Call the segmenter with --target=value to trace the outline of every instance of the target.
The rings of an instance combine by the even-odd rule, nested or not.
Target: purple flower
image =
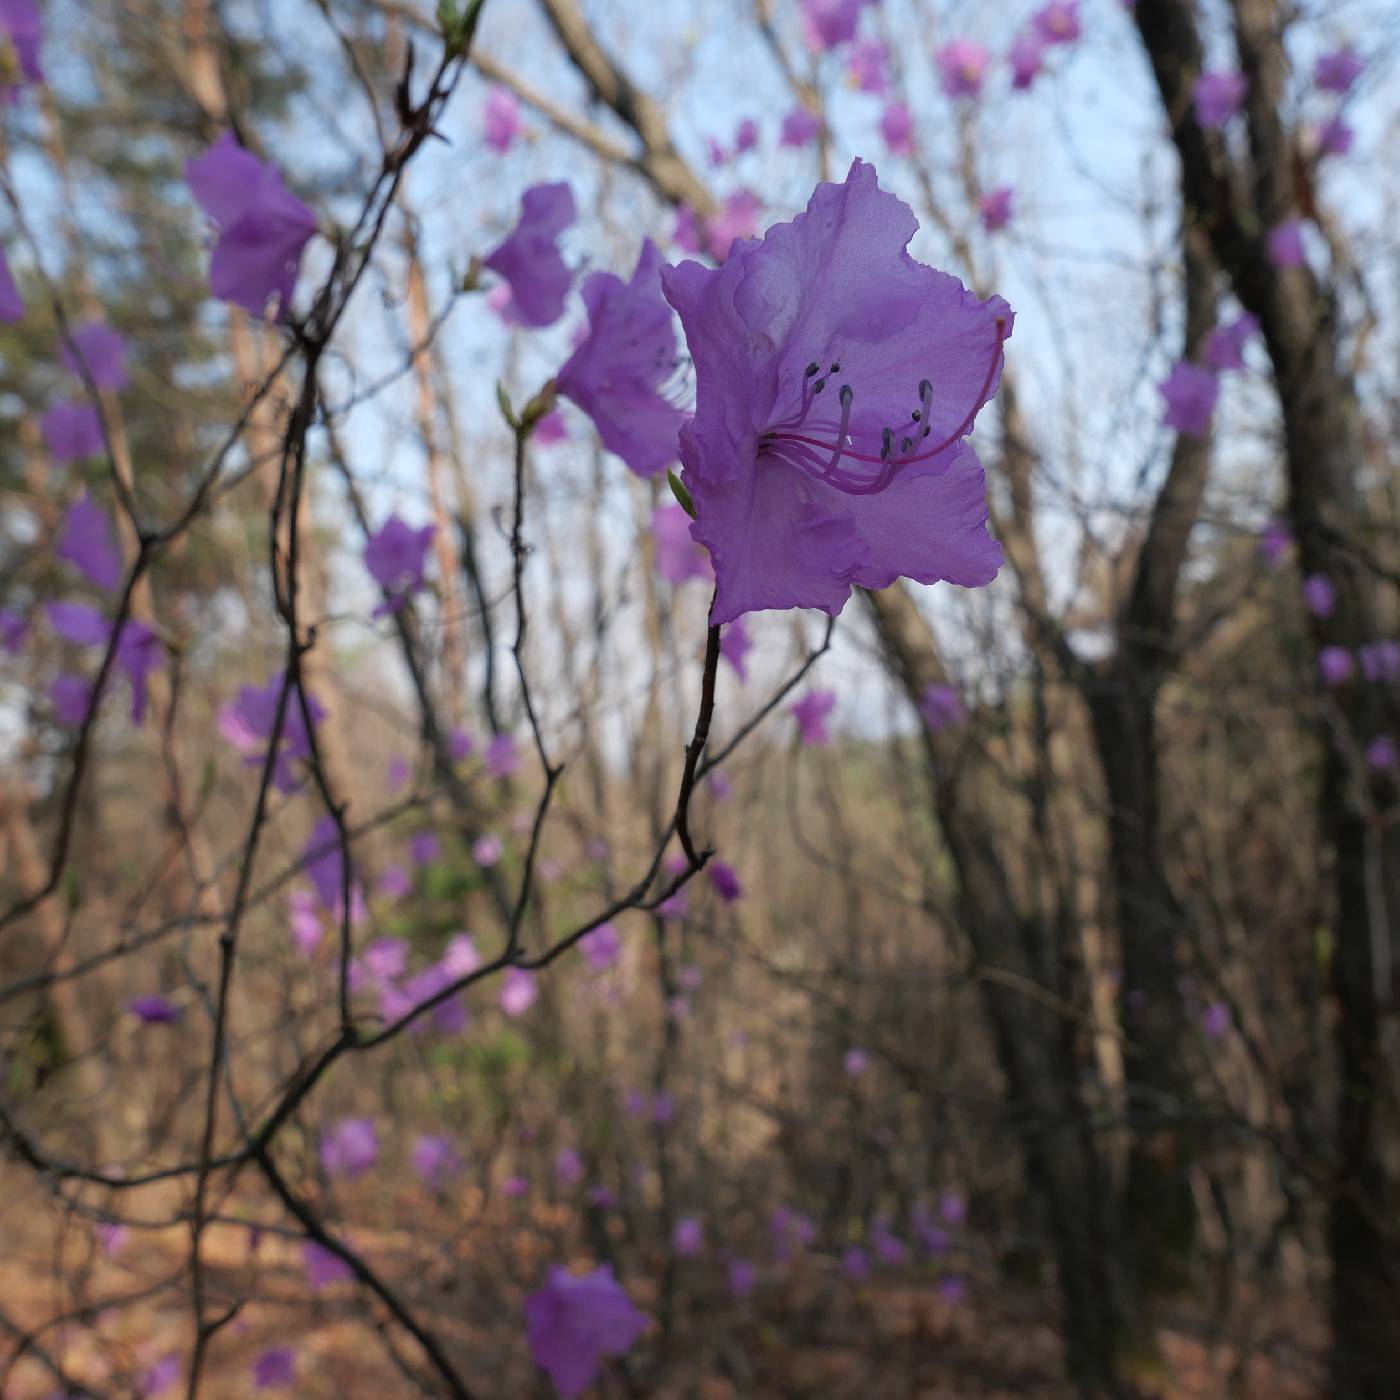
[[[40,48],[42,40],[42,24],[40,12],[35,0],[0,0],[0,32],[9,39],[18,68],[16,72],[14,63],[7,63],[0,79],[0,90],[5,92],[9,101],[17,99],[19,88],[25,84],[36,84],[44,81],[40,60]]]
[[[890,154],[896,156],[909,156],[912,152],[913,119],[908,107],[901,101],[892,101],[884,107],[879,124],[882,137]]]
[[[41,430],[50,455],[56,466],[106,455],[106,442],[99,413],[95,405],[83,400],[71,400],[58,403],[49,408],[41,418]]]
[[[1193,88],[1193,104],[1198,123],[1209,129],[1220,129],[1241,109],[1249,88],[1248,79],[1241,73],[1233,71],[1205,72],[1196,78]]]
[[[501,1009],[512,1018],[522,1016],[531,1009],[538,997],[538,989],[533,973],[518,967],[510,967],[505,973],[499,999]]]
[[[1393,682],[1400,678],[1400,643],[1392,640],[1380,640],[1362,645],[1358,650],[1358,658],[1364,678],[1372,682]]]
[[[126,1226],[114,1223],[102,1222],[96,1226],[97,1237],[104,1254],[112,1258],[118,1257],[129,1241],[130,1233]]]
[[[503,854],[504,848],[501,839],[492,833],[487,833],[473,841],[472,852],[473,858],[477,864],[483,868],[489,868],[498,863]]]
[[[502,1185],[502,1192],[509,1199],[522,1199],[529,1193],[530,1185],[528,1179],[519,1175],[511,1175],[506,1178]]]
[[[576,1149],[570,1146],[565,1146],[557,1153],[555,1161],[555,1178],[561,1186],[567,1188],[575,1187],[581,1182],[584,1172],[584,1164],[581,1156]]]
[[[940,48],[934,56],[940,72],[943,91],[949,97],[976,97],[980,91],[989,57],[988,52],[981,44],[969,39],[958,39]]]
[[[805,746],[826,746],[830,741],[825,721],[837,704],[837,694],[831,690],[814,690],[805,695],[790,711],[797,722],[800,742]]]
[[[867,1052],[857,1047],[852,1047],[845,1054],[843,1061],[843,1067],[846,1074],[854,1079],[864,1074],[869,1067],[870,1058]]]
[[[128,342],[120,332],[102,322],[93,322],[76,329],[61,348],[60,357],[63,366],[81,380],[86,375],[100,391],[118,391],[131,381],[125,362]]]
[[[1157,386],[1165,402],[1164,425],[1182,434],[1202,439],[1208,434],[1211,420],[1219,395],[1219,380],[1216,371],[1181,360],[1174,366],[1169,376]]]
[[[0,649],[9,655],[16,655],[21,651],[29,629],[29,624],[23,616],[9,609],[0,608]]]
[[[872,1226],[871,1241],[881,1262],[888,1265],[897,1266],[904,1264],[908,1257],[908,1245],[891,1232],[886,1221],[877,1219]]]
[[[788,112],[783,118],[780,129],[779,144],[782,148],[797,149],[804,148],[819,137],[822,128],[819,118],[804,106],[799,105]]]
[[[867,1252],[858,1245],[850,1245],[843,1253],[841,1263],[842,1274],[851,1282],[862,1282],[867,1279],[870,1273],[870,1261]]]
[[[396,514],[390,516],[383,526],[368,537],[364,554],[365,567],[387,595],[385,603],[375,610],[375,617],[397,609],[409,595],[424,587],[426,556],[436,531],[432,523],[417,530],[407,525]]]
[[[681,315],[696,368],[697,414],[681,431],[681,457],[697,516],[690,533],[710,550],[719,586],[710,621],[719,625],[758,608],[816,607],[837,615],[855,585],[882,589],[902,575],[927,584],[943,579],[972,586],[991,582],[1001,562],[1001,548],[985,535],[986,503],[982,467],[962,439],[996,386],[1012,315],[1004,300],[979,301],[956,278],[916,263],[904,252],[918,225],[907,205],[879,189],[874,168],[857,160],[843,185],[818,185],[805,213],[739,248],[718,271],[687,262],[662,272],[666,295]]]
[[[453,981],[470,975],[482,967],[482,959],[470,934],[464,933],[457,933],[450,938],[439,963]]]
[[[646,1317],[637,1311],[607,1265],[600,1266],[586,1276],[574,1276],[558,1266],[551,1268],[547,1284],[525,1300],[527,1336],[533,1359],[548,1374],[564,1400],[580,1395],[599,1375],[604,1357],[620,1356],[631,1348],[647,1327]]]
[[[719,140],[712,136],[706,136],[705,141],[708,165],[713,169],[719,168],[726,164],[729,158],[729,154]]]
[[[746,1298],[752,1293],[757,1281],[756,1269],[749,1261],[735,1258],[729,1261],[727,1273],[730,1292],[736,1298]]]
[[[946,1275],[939,1280],[937,1290],[940,1298],[950,1306],[957,1306],[966,1300],[967,1292],[967,1286],[964,1279],[955,1275]]]
[[[656,508],[651,519],[657,573],[675,587],[695,578],[713,579],[713,572],[708,551],[691,537],[689,516],[680,504],[664,503]]]
[[[536,328],[548,327],[560,318],[573,275],[557,248],[559,235],[575,220],[576,210],[572,190],[566,182],[532,186],[522,195],[520,220],[510,235],[482,261],[485,266],[498,273],[511,287],[510,313],[523,325]]]
[[[13,324],[21,320],[24,314],[24,303],[15,281],[3,248],[0,248],[0,322]]]
[[[179,1381],[182,1368],[180,1353],[173,1352],[165,1355],[147,1370],[138,1380],[138,1390],[144,1400],[150,1400],[165,1393]]]
[[[1007,227],[1011,219],[1014,190],[1010,187],[1001,187],[984,195],[979,202],[981,220],[985,229],[989,232],[999,231]]]
[[[395,864],[387,868],[380,877],[378,883],[378,892],[390,899],[402,898],[412,891],[412,880],[403,866]]]
[[[281,320],[288,313],[303,250],[316,230],[315,214],[286,189],[279,170],[240,147],[232,132],[225,132],[203,157],[186,162],[185,175],[194,197],[220,232],[210,263],[210,288],[215,297],[238,305],[254,316],[263,316],[270,300],[276,298],[276,317]]]
[[[711,883],[719,897],[726,903],[736,903],[742,896],[742,888],[735,869],[726,863],[715,860],[709,863],[706,870]]]
[[[939,1212],[942,1219],[949,1225],[960,1225],[964,1223],[966,1218],[966,1200],[962,1193],[955,1190],[948,1190],[941,1195],[939,1206]]]
[[[59,725],[69,728],[76,728],[83,724],[88,714],[92,700],[92,684],[81,677],[71,674],[62,674],[54,679],[49,688],[49,698]]]
[[[389,763],[386,776],[386,787],[391,794],[396,793],[402,789],[407,782],[411,774],[410,766],[406,759],[397,755],[392,757]]]
[[[492,85],[488,91],[483,110],[483,138],[488,147],[502,155],[506,154],[523,128],[518,101],[512,92],[498,85]]]
[[[1202,1012],[1201,1023],[1203,1032],[1208,1039],[1215,1040],[1221,1039],[1228,1033],[1232,1021],[1230,1008],[1228,1004],[1222,1001],[1214,1001]]]
[[[661,254],[649,239],[644,242],[633,278],[626,283],[611,273],[595,272],[584,281],[581,294],[589,315],[589,332],[556,376],[557,391],[579,405],[593,421],[605,446],[642,477],[657,474],[677,459],[677,432],[687,416],[664,397],[661,388],[675,367],[677,346],[672,314],[662,295],[660,275]]]
[[[289,924],[293,940],[304,956],[310,957],[319,945],[324,935],[324,931],[315,903],[315,898],[308,890],[296,889],[289,894]]]
[[[93,502],[86,491],[68,510],[55,549],[57,557],[71,563],[100,588],[109,591],[116,588],[121,579],[122,559],[113,537],[111,523],[105,512]]]
[[[590,965],[596,970],[603,971],[616,963],[621,953],[621,937],[615,926],[608,922],[600,925],[581,940],[580,947]]]
[[[672,1244],[676,1254],[682,1257],[693,1257],[702,1251],[704,1243],[704,1230],[703,1223],[698,1217],[686,1217],[676,1222],[672,1236]]]
[[[612,1209],[616,1204],[616,1198],[614,1194],[606,1185],[600,1184],[590,1187],[586,1197],[588,1204],[597,1210],[606,1212]]]
[[[852,39],[856,32],[862,7],[874,0],[799,0],[802,22],[808,45],[813,51],[819,52],[832,49]]]
[[[1031,17],[1035,32],[1047,45],[1072,43],[1081,36],[1081,28],[1078,0],[1052,0]]]
[[[253,1384],[256,1391],[292,1387],[296,1381],[296,1351],[290,1347],[275,1347],[265,1351],[255,1358],[252,1367]]]
[[[1272,568],[1279,568],[1292,544],[1292,536],[1287,526],[1280,519],[1271,519],[1261,533],[1259,539],[1259,549],[1267,564]]]
[[[334,819],[329,813],[319,818],[306,842],[302,855],[305,870],[324,908],[337,914],[341,908],[345,869],[339,833]],[[355,899],[352,889],[352,905]]]
[[[1242,312],[1234,321],[1211,332],[1205,348],[1205,358],[1209,366],[1217,371],[1244,370],[1243,349],[1259,328],[1258,319],[1248,312]]]
[[[1364,70],[1366,64],[1349,45],[1327,53],[1318,58],[1314,71],[1314,83],[1319,90],[1342,95],[1349,91]]]
[[[1316,135],[1318,155],[1321,157],[1346,155],[1352,150],[1355,138],[1355,130],[1339,115],[1334,115],[1319,128]]]
[[[741,120],[736,130],[734,150],[736,156],[746,153],[757,146],[759,138],[759,129],[756,120],[750,116]]]
[[[1306,259],[1303,241],[1303,222],[1299,219],[1291,219],[1279,224],[1272,229],[1267,238],[1267,251],[1270,259],[1277,268],[1284,269],[1301,267]]]
[[[551,446],[567,439],[569,435],[563,413],[557,408],[549,411],[536,423],[531,437],[535,443],[542,446]]]
[[[159,639],[149,627],[135,619],[127,619],[114,647],[114,660],[127,676],[132,692],[131,722],[138,725],[143,722],[147,698],[147,684],[150,673],[161,664],[162,654]],[[107,646],[112,634],[112,625],[92,608],[80,603],[56,602],[47,605],[47,614],[51,626],[58,636],[78,646]]]
[[[464,761],[473,751],[474,743],[470,734],[459,728],[454,728],[449,737],[448,745],[451,758],[457,762]]]
[[[722,630],[720,645],[721,656],[732,666],[741,683],[747,680],[746,655],[753,645],[748,635],[744,620],[741,616],[729,624]]]
[[[338,1282],[348,1281],[354,1277],[352,1267],[336,1253],[315,1241],[307,1240],[302,1245],[302,1261],[304,1271],[311,1286],[318,1290]]]
[[[705,221],[705,249],[716,262],[723,263],[728,257],[736,241],[753,237],[757,230],[757,221],[761,203],[757,195],[747,190],[739,190],[727,196],[719,212]]]
[[[931,684],[926,687],[920,707],[920,713],[929,729],[935,733],[964,724],[967,717],[966,710],[958,691],[949,685]]]
[[[1396,767],[1400,753],[1394,740],[1387,736],[1379,736],[1370,743],[1366,750],[1366,758],[1370,767],[1378,771],[1390,771]]]
[[[885,44],[877,40],[863,40],[854,44],[851,50],[847,68],[847,78],[858,90],[880,96],[886,92],[888,80],[888,52]]]
[[[674,1097],[666,1091],[659,1091],[654,1096],[651,1105],[651,1117],[654,1124],[665,1125],[671,1123],[674,1119],[676,1111],[676,1105]]]
[[[441,843],[435,832],[424,831],[416,834],[410,839],[408,846],[410,857],[417,866],[425,866],[433,863],[439,859],[441,852]]]
[[[1336,597],[1334,587],[1325,575],[1313,574],[1304,579],[1302,586],[1303,599],[1307,610],[1313,615],[1320,618],[1330,617],[1335,609]]]
[[[218,721],[219,732],[245,755],[245,765],[258,766],[266,761],[267,746],[275,726],[278,702],[285,682],[285,673],[279,672],[270,677],[262,689],[252,686],[242,686],[235,699],[220,710]],[[311,739],[297,689],[293,687],[287,691],[277,758],[272,779],[278,791],[288,795],[301,784],[294,765],[311,757]],[[327,713],[314,696],[307,691],[305,708],[314,729]]]
[[[416,1140],[410,1158],[413,1169],[426,1186],[438,1191],[463,1168],[461,1159],[450,1139],[440,1135],[421,1135]]]
[[[370,1118],[347,1118],[339,1121],[321,1137],[320,1158],[323,1168],[330,1177],[353,1180],[367,1174],[376,1163],[378,1155],[378,1142],[374,1120]]]
[[[1014,90],[1023,91],[1029,89],[1040,72],[1044,61],[1045,47],[1041,40],[1031,33],[1022,33],[1014,40],[1008,53],[1008,59],[1012,68],[1012,86]]]
[[[132,999],[128,1004],[128,1009],[144,1023],[149,1025],[178,1023],[182,1018],[184,1011],[159,994]]]
[[[485,756],[485,764],[487,771],[493,778],[502,779],[515,773],[520,768],[521,758],[514,736],[508,732],[502,732],[493,738],[487,748]]]
[[[1322,648],[1318,654],[1319,671],[1324,684],[1330,687],[1340,686],[1352,678],[1355,668],[1355,663],[1351,652],[1341,646],[1330,645]]]

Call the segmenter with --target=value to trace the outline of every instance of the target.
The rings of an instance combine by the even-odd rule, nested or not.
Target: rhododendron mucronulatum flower
[[[548,1373],[562,1397],[578,1396],[597,1378],[604,1357],[621,1355],[630,1349],[646,1328],[647,1320],[635,1307],[606,1264],[583,1276],[575,1276],[558,1267],[552,1268],[546,1285],[525,1300],[527,1337],[535,1363]]]
[[[274,296],[279,320],[287,314],[304,248],[316,230],[315,213],[286,189],[279,170],[241,147],[232,132],[227,132],[200,158],[186,162],[186,179],[199,205],[220,230],[210,264],[210,289],[217,298],[237,304],[253,316],[262,316]]]
[[[556,390],[580,406],[593,421],[605,446],[642,477],[657,474],[677,459],[677,433],[686,416],[663,396],[659,387],[671,374],[676,364],[676,338],[672,314],[662,295],[659,273],[662,257],[652,241],[646,240],[630,283],[604,271],[592,273],[580,289],[589,317],[589,332],[556,376]]]
[[[576,217],[575,199],[567,182],[535,185],[522,194],[520,219],[510,235],[481,261],[510,284],[511,300],[506,311],[519,325],[543,329],[560,318],[573,275],[558,249],[558,238]]]
[[[679,435],[684,478],[697,510],[691,534],[711,550],[718,585],[710,621],[720,625],[755,609],[816,607],[836,616],[855,586],[883,589],[899,578],[977,586],[991,582],[1003,559],[1000,546],[988,537],[984,474],[965,437],[997,386],[1013,312],[1000,297],[981,301],[952,276],[915,262],[905,250],[918,226],[909,206],[879,188],[874,167],[856,160],[844,184],[819,184],[804,214],[771,229],[762,241],[741,241],[719,270],[688,262],[662,270],[665,293],[681,317],[695,364],[697,411]]]

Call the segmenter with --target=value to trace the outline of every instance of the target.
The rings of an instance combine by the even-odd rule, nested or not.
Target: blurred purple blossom
[[[510,312],[522,325],[543,329],[560,318],[573,277],[558,248],[558,237],[574,222],[576,211],[573,194],[567,182],[531,186],[522,196],[520,220],[509,236],[482,259],[483,265],[500,275],[511,287]]]
[[[68,510],[55,547],[56,556],[78,568],[86,577],[100,588],[109,591],[116,588],[121,579],[122,557],[114,539],[110,519],[104,511],[93,502],[89,493],[85,492]]]
[[[42,415],[40,426],[49,454],[56,465],[105,456],[107,448],[100,415],[96,406],[86,400],[67,400],[55,404]]]
[[[125,362],[128,348],[127,338],[115,329],[101,322],[91,322],[75,329],[60,348],[60,359],[65,369],[81,380],[86,375],[100,391],[119,391],[131,381]]]
[[[557,391],[581,407],[593,421],[606,448],[621,458],[631,470],[644,477],[663,471],[677,459],[677,433],[686,416],[662,391],[677,362],[677,346],[673,315],[663,296],[660,278],[661,254],[647,238],[629,283],[608,272],[594,272],[584,281],[581,294],[589,315],[589,331],[556,376]]]
[[[1183,435],[1204,438],[1208,433],[1219,394],[1219,379],[1214,370],[1183,361],[1176,364],[1167,378],[1158,384],[1165,406],[1163,421],[1166,426]]]
[[[597,1378],[605,1357],[618,1357],[630,1349],[646,1329],[647,1319],[635,1308],[607,1265],[601,1265],[586,1276],[574,1276],[558,1266],[551,1268],[547,1283],[525,1301],[527,1339],[536,1364],[549,1375],[561,1396],[568,1400],[578,1396]]]
[[[287,316],[304,248],[317,229],[314,213],[286,189],[279,170],[240,147],[232,132],[225,132],[203,156],[186,162],[185,176],[198,203],[220,232],[210,263],[210,287],[215,297],[235,303],[254,316],[261,317],[275,296],[277,319]]]

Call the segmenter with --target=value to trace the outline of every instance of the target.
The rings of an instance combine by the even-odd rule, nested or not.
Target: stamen
[[[819,373],[820,367],[819,363],[814,361],[808,365],[804,373],[805,377],[810,378]]]

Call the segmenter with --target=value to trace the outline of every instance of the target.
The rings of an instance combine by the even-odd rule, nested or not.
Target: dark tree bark
[[[1008,1091],[1008,1108],[1024,1131],[1028,1183],[1041,1202],[1049,1226],[1065,1312],[1064,1329],[1069,1369],[1086,1395],[1128,1394],[1126,1377],[1135,1359],[1152,1351],[1125,1259],[1113,1184],[1087,1108],[1076,1091],[1084,1070],[1066,1011],[1072,1010],[1074,972],[1060,917],[1045,918],[1019,910],[998,856],[985,812],[976,756],[957,732],[934,733],[925,726],[923,736],[934,809],[957,874],[959,919],[972,945],[979,982]],[[917,707],[927,685],[942,681],[932,630],[902,585],[863,595],[891,668]]]
[[[1308,175],[1284,121],[1286,61],[1283,45],[1284,11],[1271,0],[1231,0],[1241,68],[1248,78],[1248,161],[1234,163],[1221,140],[1202,131],[1191,113],[1190,86],[1202,66],[1202,46],[1193,11],[1183,0],[1138,0],[1135,15],[1179,152],[1184,196],[1244,306],[1259,318],[1280,401],[1289,516],[1304,572],[1326,574],[1337,593],[1334,613],[1312,621],[1314,647],[1339,646],[1352,650],[1379,635],[1372,580],[1364,566],[1365,519],[1357,482],[1361,445],[1356,390],[1340,353],[1336,286],[1307,268],[1277,269],[1268,258],[1266,235],[1281,221],[1306,214],[1313,198]],[[1394,1074],[1386,1057],[1397,1036],[1394,969],[1400,949],[1400,837],[1369,822],[1367,782],[1354,755],[1370,737],[1395,727],[1395,703],[1375,686],[1344,688],[1333,696],[1334,718],[1320,737],[1326,748],[1317,817],[1333,856],[1336,1020],[1342,1078],[1330,1226],[1332,1261],[1332,1393],[1344,1400],[1374,1400],[1393,1394],[1400,1371],[1400,1280],[1400,1127]],[[1392,784],[1375,796],[1393,805]]]

